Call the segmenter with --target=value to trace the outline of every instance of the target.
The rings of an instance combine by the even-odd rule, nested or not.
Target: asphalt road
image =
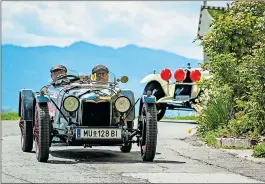
[[[48,163],[41,163],[37,162],[34,147],[32,153],[23,153],[20,146],[20,133],[17,121],[2,121],[2,183],[34,183],[38,182],[47,183],[104,183],[180,183],[193,183],[197,182],[206,183],[258,183],[259,181],[253,179],[263,178],[265,174],[259,177],[258,172],[264,173],[257,167],[253,168],[248,164],[248,172],[252,169],[255,175],[247,174],[235,174],[237,170],[228,168],[221,165],[230,165],[235,168],[232,156],[228,157],[221,155],[215,151],[211,151],[206,148],[197,147],[181,140],[188,136],[186,129],[196,127],[196,124],[190,124],[187,122],[178,123],[166,122],[159,122],[158,128],[159,128],[158,136],[159,138],[156,157],[153,163],[143,163],[140,157],[139,147],[135,144],[131,153],[121,153],[118,147],[96,147],[92,148],[74,147],[65,147],[57,146],[51,147],[50,156]],[[209,160],[220,164],[210,164],[206,161]],[[242,171],[245,168],[240,167]],[[219,161],[216,157],[220,157]],[[226,161],[228,163],[221,163]],[[249,177],[243,176],[248,175]]]

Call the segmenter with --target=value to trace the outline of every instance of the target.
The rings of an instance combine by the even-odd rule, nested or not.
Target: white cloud
[[[27,46],[48,45],[54,45],[63,46],[71,44],[72,42],[81,40],[100,45],[108,45],[116,48],[128,44],[132,44],[171,51],[187,57],[202,59],[202,53],[201,48],[191,41],[196,37],[201,3],[194,2],[192,7],[190,2],[134,2],[130,1],[112,2],[105,2],[101,1],[95,2],[88,1],[70,2],[63,1],[59,2],[37,2],[30,1],[26,2],[2,2],[3,28],[3,42]]]

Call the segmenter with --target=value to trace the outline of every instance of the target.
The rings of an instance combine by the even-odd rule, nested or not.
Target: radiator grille
[[[179,95],[186,95],[191,96],[191,93],[192,85],[176,84],[175,87],[175,93],[177,89],[181,90],[181,93],[180,91]],[[185,83],[192,83],[192,82],[189,76],[190,72],[188,70],[186,76],[186,79],[182,82]],[[174,94],[174,99],[176,96],[176,94]]]
[[[82,126],[110,126],[110,102],[102,102],[98,103],[88,102],[83,102],[82,105],[82,111],[83,109],[82,116]]]

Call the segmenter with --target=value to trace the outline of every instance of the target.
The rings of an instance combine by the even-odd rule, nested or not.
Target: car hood
[[[82,101],[99,101],[97,100],[109,101],[114,97],[116,96],[114,92],[109,89],[92,88],[90,89],[73,89],[69,91],[68,95],[73,95],[77,97]],[[117,93],[119,90],[120,89],[116,89],[115,92]]]

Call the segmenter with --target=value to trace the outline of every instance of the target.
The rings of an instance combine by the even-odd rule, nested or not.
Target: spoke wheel
[[[31,121],[21,121],[20,119],[19,125],[21,132],[21,148],[23,152],[31,152],[33,148],[33,126]]]
[[[164,116],[166,112],[166,104],[162,103],[160,103],[156,105],[157,109],[157,121],[160,121]]]
[[[50,124],[50,120],[48,106],[46,103],[42,104],[36,103],[35,109],[34,124],[34,137],[36,153],[36,157],[39,162],[47,162],[47,161],[49,157],[50,137],[51,137],[50,132],[51,132],[50,128],[51,128]]]

